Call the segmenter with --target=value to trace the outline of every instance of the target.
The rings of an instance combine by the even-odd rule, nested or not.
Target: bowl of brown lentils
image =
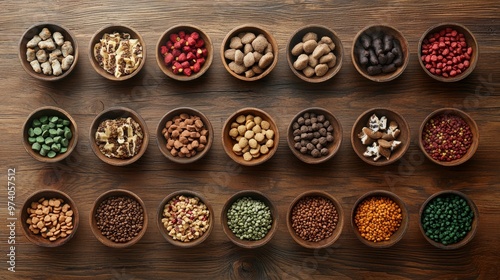
[[[148,223],[148,215],[143,201],[137,195],[130,191],[122,189],[114,189],[106,192],[99,196],[94,203],[90,215],[90,226],[93,233],[98,240],[103,244],[109,247],[116,248],[123,248],[131,246],[138,242],[145,233]]]
[[[339,201],[329,194],[323,191],[316,191],[315,190],[305,192],[296,197],[290,205],[287,215],[287,224],[288,230],[293,239],[300,245],[306,248],[316,249],[330,246],[340,237],[344,223],[344,213]]]

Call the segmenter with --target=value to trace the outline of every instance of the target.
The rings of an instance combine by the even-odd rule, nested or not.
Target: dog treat
[[[100,150],[106,157],[110,158],[127,159],[137,155],[142,145],[144,136],[143,130],[139,123],[130,117],[124,118],[110,119],[102,121],[99,125],[95,134],[95,140]]]

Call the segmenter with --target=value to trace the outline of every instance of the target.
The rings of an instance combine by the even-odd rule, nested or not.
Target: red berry
[[[185,34],[186,36],[185,31],[179,31],[179,36],[181,39],[185,38]]]
[[[190,37],[194,39],[194,40],[198,40],[200,37],[199,33],[198,33],[195,31],[194,33],[193,31],[190,35]]]
[[[185,61],[181,63],[182,68],[189,68],[190,66],[190,65],[189,61]]]
[[[186,55],[185,53],[181,53],[177,58],[176,60],[180,62],[182,62],[186,61]]]
[[[190,46],[194,46],[196,44],[196,40],[192,37],[187,37],[186,41],[186,45]]]
[[[168,50],[166,46],[161,46],[160,50],[162,55],[165,55],[166,54]]]
[[[190,76],[192,74],[192,70],[188,67],[189,68],[185,68],[184,67],[183,72],[186,76]]]
[[[204,46],[205,44],[204,40],[200,38],[201,39],[196,40],[196,42],[195,46],[198,48],[200,48]]]
[[[167,65],[171,64],[174,59],[174,57],[172,53],[167,53],[165,56],[164,61],[166,65]]]
[[[192,67],[194,73],[198,73],[201,69],[201,66],[199,62],[196,62]]]
[[[186,58],[187,60],[192,61],[190,60],[196,59],[196,57],[192,52],[188,52],[190,53],[187,53]]]
[[[178,34],[173,33],[169,35],[170,41],[173,43],[177,42],[180,38],[179,38]]]

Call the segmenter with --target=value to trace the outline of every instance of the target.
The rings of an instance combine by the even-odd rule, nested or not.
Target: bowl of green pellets
[[[263,246],[271,240],[277,229],[278,221],[278,210],[267,196],[260,192],[251,190],[244,190],[235,194],[228,199],[222,209],[221,220],[223,230],[227,237],[235,244],[241,247],[250,249]]]
[[[446,190],[431,195],[423,204],[420,209],[420,229],[423,235],[428,242],[438,248],[445,249],[457,249],[464,246],[472,240],[475,235],[477,229],[479,217],[478,216],[479,212],[474,202],[463,193],[458,191]]]
[[[69,113],[60,108],[51,106],[47,106],[36,109],[29,115],[23,127],[23,141],[26,151],[35,159],[42,162],[58,162],[68,157],[76,146],[78,137],[78,132],[76,123]]]

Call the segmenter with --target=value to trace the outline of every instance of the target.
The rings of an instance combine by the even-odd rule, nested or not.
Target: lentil
[[[144,218],[144,210],[140,204],[135,199],[124,196],[112,196],[102,201],[98,207],[94,216],[96,220],[97,227],[101,232],[101,234],[110,240],[117,243],[125,243],[131,240],[137,236],[143,228]]]
[[[72,133],[70,127],[71,123],[67,118],[56,116],[43,116],[34,119],[31,126],[28,130],[28,143],[32,145],[31,148],[42,156],[52,158],[67,151],[70,141],[72,137]]]
[[[175,240],[178,240],[182,242],[190,242],[202,236],[210,227],[209,218],[210,213],[206,205],[197,197],[189,197],[182,195],[177,195],[164,206],[162,222],[169,235]]]
[[[315,158],[317,158],[328,155],[329,153],[328,145],[334,141],[333,133],[334,131],[333,125],[328,121],[324,115],[320,114],[318,115],[311,112],[306,112],[300,116],[293,122],[292,126],[295,145],[294,146],[296,150],[298,150],[303,154],[308,154]]]
[[[398,204],[388,197],[370,197],[362,201],[358,206],[355,213],[354,221],[362,237],[369,241],[378,242],[389,240],[392,235],[398,230],[401,225],[402,219],[402,211]]]
[[[339,218],[337,211],[332,201],[324,197],[318,196],[310,196],[302,198],[296,203],[292,209],[291,220],[293,229],[298,236],[304,240],[313,242],[317,242],[329,238],[333,233],[336,228]]]
[[[40,235],[45,238],[53,242],[61,238],[65,238],[73,232],[73,211],[69,204],[65,203],[63,199],[54,198],[48,199],[42,198],[37,201],[32,202],[27,209],[29,216],[26,221],[29,226],[30,231],[36,235]]]
[[[242,197],[235,201],[230,207],[227,212],[228,226],[235,236],[243,240],[243,239],[256,241],[264,238],[271,228],[273,223],[271,211],[269,207],[265,205],[265,203],[259,200],[248,197]]]

